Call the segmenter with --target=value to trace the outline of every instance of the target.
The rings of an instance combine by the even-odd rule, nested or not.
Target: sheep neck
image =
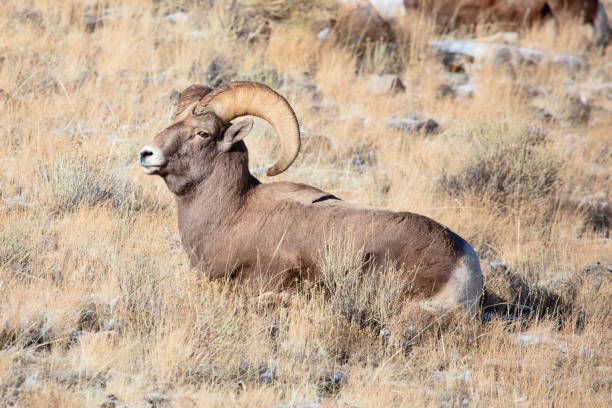
[[[183,222],[191,224],[221,224],[235,218],[227,214],[236,214],[244,204],[248,191],[260,182],[248,170],[248,155],[245,149],[239,149],[220,156],[216,159],[211,174],[184,195],[176,196],[179,214],[179,227]],[[187,224],[185,229],[191,229]]]

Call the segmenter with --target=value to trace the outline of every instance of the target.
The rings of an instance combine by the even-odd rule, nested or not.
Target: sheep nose
[[[140,152],[140,159],[141,163],[143,161],[149,156],[153,155],[153,152],[150,150],[146,148]]]

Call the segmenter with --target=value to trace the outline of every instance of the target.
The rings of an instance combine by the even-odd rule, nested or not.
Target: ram
[[[161,176],[176,199],[178,207],[178,226],[182,242],[190,258],[191,264],[213,278],[232,278],[252,285],[263,293],[274,293],[291,288],[300,280],[319,281],[322,277],[318,265],[324,247],[333,235],[351,236],[354,246],[364,256],[364,264],[376,268],[389,261],[402,268],[411,284],[407,297],[420,302],[425,308],[436,311],[462,308],[470,312],[478,311],[482,287],[482,276],[477,255],[467,242],[447,228],[424,216],[352,204],[311,186],[287,182],[262,183],[251,174],[248,167],[248,153],[243,138],[249,134],[254,122],[249,118],[233,121],[241,116],[250,115],[262,118],[272,125],[280,139],[280,158],[266,173],[270,176],[279,175],[293,163],[300,149],[299,123],[290,105],[283,97],[263,84],[248,82],[233,82],[214,89],[199,85],[192,85],[181,93],[173,124],[156,136],[140,153],[140,163],[145,173]]]

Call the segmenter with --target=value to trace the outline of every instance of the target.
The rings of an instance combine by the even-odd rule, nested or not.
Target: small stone
[[[426,121],[418,123],[415,128],[418,131],[424,131],[425,134],[430,134],[436,132],[439,128],[439,126],[437,122],[432,119],[427,119]]]
[[[527,396],[521,396],[517,398],[512,402],[516,404],[517,404],[529,401]]]
[[[159,393],[158,394],[157,392],[148,394],[143,398],[149,403],[151,407],[156,408],[161,407],[165,405],[171,401],[172,399],[171,397],[163,395]]]
[[[13,11],[13,16],[18,19],[23,23],[33,23],[40,26],[43,22],[43,17],[42,13],[39,9],[32,7],[25,6],[25,5],[20,3],[16,5]]]
[[[498,272],[506,272],[508,268],[507,263],[506,261],[500,261],[496,262],[492,262],[489,264],[492,271],[497,273]]]
[[[325,28],[318,32],[316,36],[319,41],[325,40],[329,34],[331,30],[330,28]]]
[[[320,375],[318,380],[319,392],[324,395],[330,395],[336,393],[344,383],[346,383],[347,379],[346,375],[340,372],[328,372]]]
[[[586,124],[589,120],[592,108],[584,94],[579,95],[570,97],[567,106],[566,110],[567,120],[574,123],[581,123]]]
[[[96,28],[102,25],[102,21],[100,18],[100,20],[96,17],[95,16],[85,15],[83,18],[83,23],[85,27],[85,30],[90,33],[94,32]]]
[[[404,118],[400,119],[387,119],[387,123],[406,133],[424,132],[426,134],[430,134],[435,132],[439,129],[439,125],[436,121],[432,119],[428,119],[420,122],[412,119],[407,119]]]
[[[406,90],[405,86],[401,80],[397,75],[389,74],[382,75],[370,75],[367,80],[370,91],[372,95],[381,95],[389,93],[394,94],[400,93]]]
[[[267,367],[265,363],[260,363],[258,371],[259,375],[258,378],[258,382],[269,383],[275,380],[277,367],[276,362],[271,359]]]
[[[205,72],[206,80],[208,85],[214,88],[224,83],[232,81],[236,75],[236,72],[233,67],[231,63],[225,58],[223,56],[217,55],[209,62]]]
[[[533,110],[534,114],[540,119],[545,122],[551,122],[555,119],[548,109],[540,107],[534,107]]]
[[[468,82],[468,83],[456,86],[456,92],[459,97],[466,98],[472,98],[477,90],[475,85],[471,82]]]
[[[181,94],[180,92],[176,90],[172,90],[166,97],[166,100],[168,103],[173,105],[177,103],[179,99]]]
[[[436,98],[439,99],[443,99],[448,98],[452,99],[456,97],[457,93],[453,87],[447,84],[440,84],[436,89]]]
[[[178,11],[173,13],[166,16],[167,20],[173,23],[179,23],[186,22],[188,19],[188,14],[182,11]]]

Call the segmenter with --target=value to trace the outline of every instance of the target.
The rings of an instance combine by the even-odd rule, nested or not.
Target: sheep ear
[[[253,119],[244,119],[231,124],[224,132],[223,139],[219,145],[219,149],[224,152],[229,151],[234,144],[242,139],[249,134],[252,128],[253,124]]]

